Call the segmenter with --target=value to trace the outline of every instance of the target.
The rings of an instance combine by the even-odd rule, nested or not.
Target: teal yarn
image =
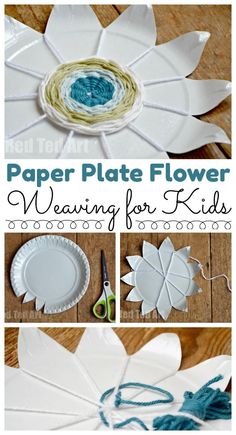
[[[173,402],[174,398],[172,394],[166,390],[161,388],[146,384],[135,382],[129,382],[119,386],[115,398],[114,407],[119,408],[123,404],[143,407],[147,406],[151,406],[165,403],[169,403]],[[143,402],[128,400],[122,398],[121,391],[128,388],[138,388],[136,387],[155,392],[157,392],[162,394],[167,397],[164,399],[159,399],[147,402]],[[143,421],[137,417],[130,417],[122,422],[114,424],[113,429],[119,429],[123,428],[129,424],[134,423],[138,424],[143,430],[149,430]],[[100,399],[101,404],[104,404],[105,400],[110,397],[115,390],[114,387],[105,391],[102,395]],[[109,427],[109,423],[103,411],[100,409],[99,414],[102,421],[106,427]]]
[[[153,421],[153,430],[199,430],[200,426],[200,424],[194,421],[190,418],[188,418],[184,416],[176,416],[168,414],[160,417],[156,417]]]
[[[180,412],[185,412],[193,415],[197,417],[202,420],[230,419],[232,414],[231,410],[230,395],[226,392],[222,392],[219,388],[215,389],[209,387],[214,383],[224,378],[220,375],[219,375],[207,383],[202,387],[195,393],[187,391],[184,394],[184,402],[181,408],[180,407]]]
[[[210,385],[223,379],[223,375],[219,375],[208,382],[195,393],[187,391],[184,394],[184,401],[182,406],[179,411],[192,415],[204,421],[207,420],[230,419],[232,414],[231,409],[230,397],[228,393],[222,391],[218,388],[217,390],[210,388]],[[153,420],[153,430],[200,430],[200,424],[191,419],[191,417],[166,415],[162,417],[158,417]]]
[[[112,83],[103,77],[98,77],[89,75],[91,76],[77,78],[71,86],[70,94],[71,98],[77,102],[85,105],[89,107],[93,107],[99,105],[103,105],[112,99],[115,89]]]
[[[197,418],[202,421],[209,420],[226,419],[231,419],[232,412],[229,394],[218,389],[214,389],[209,387],[214,383],[224,378],[222,375],[218,375],[204,385],[195,393],[188,391],[184,392],[184,401],[179,411]],[[161,404],[165,404],[174,402],[174,397],[170,392],[159,387],[136,382],[129,382],[119,386],[115,398],[114,404],[115,408],[119,408],[123,404],[132,406],[145,407],[153,406]],[[196,422],[189,416],[181,415],[175,415],[167,414],[153,419],[152,430],[200,430],[201,423]],[[129,388],[138,388],[143,389],[163,394],[166,398],[143,402],[135,401],[122,398],[122,390]],[[131,417],[121,422],[113,424],[113,429],[122,429],[131,423],[135,423],[140,426],[143,430],[150,430],[140,418],[136,417]],[[103,393],[100,399],[101,405],[114,393],[115,388],[110,388]],[[106,427],[110,427],[109,423],[101,406],[99,413],[101,420]]]

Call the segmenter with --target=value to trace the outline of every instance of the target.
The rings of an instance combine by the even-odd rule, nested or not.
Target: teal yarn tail
[[[138,424],[141,429],[146,430],[200,430],[201,423],[194,421],[194,417],[204,422],[205,420],[230,419],[232,414],[230,399],[230,395],[226,392],[221,391],[219,388],[215,389],[209,387],[223,378],[223,375],[218,375],[204,385],[195,393],[188,391],[184,392],[184,401],[179,411],[180,415],[173,415],[169,414],[154,418],[152,428],[149,429],[143,421],[137,417],[131,417],[113,425],[113,429],[121,429],[132,423]],[[114,401],[114,407],[118,409],[122,405],[126,405],[142,407],[146,407],[175,402],[172,394],[166,390],[158,387],[136,382],[129,382],[119,386]],[[138,388],[160,393],[166,398],[143,402],[128,400],[122,398],[122,390],[129,388]],[[105,402],[114,392],[116,388],[110,388],[103,393],[100,399],[101,407],[99,413],[101,420],[106,427],[111,427],[102,408],[102,406]],[[189,417],[181,414],[181,412],[189,415]]]
[[[200,430],[200,424],[194,421],[190,418],[188,418],[184,416],[176,416],[168,414],[160,417],[156,417],[153,421],[153,430]]]
[[[135,423],[139,425],[143,430],[148,431],[149,429],[142,420],[137,417],[131,417],[119,423],[115,423],[113,427],[113,429],[121,429],[127,426],[132,423]],[[100,411],[99,414],[102,421],[106,427],[108,427],[110,426],[108,421],[107,420],[103,411]]]
[[[222,392],[219,388],[213,389],[209,386],[216,382],[224,378],[220,375],[218,375],[202,387],[195,393],[187,391],[184,394],[184,402],[181,408],[180,407],[180,411],[185,412],[193,415],[197,417],[202,420],[230,419],[232,413],[231,408],[230,397],[227,392]]]
[[[231,408],[230,397],[228,393],[222,392],[219,388],[215,390],[209,386],[223,378],[223,376],[219,375],[208,382],[195,393],[187,391],[184,394],[184,401],[182,406],[178,412],[182,412],[193,415],[203,421],[208,420],[227,419],[231,419]],[[158,417],[153,420],[153,430],[200,430],[200,424],[194,421],[191,417],[166,415],[167,416]]]

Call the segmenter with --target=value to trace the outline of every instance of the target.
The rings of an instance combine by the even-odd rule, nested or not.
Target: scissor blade
[[[109,277],[107,267],[104,251],[102,249],[101,253],[102,267],[103,282],[105,281],[109,281]]]

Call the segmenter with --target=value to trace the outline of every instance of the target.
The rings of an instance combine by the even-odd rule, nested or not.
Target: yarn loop
[[[231,408],[230,395],[226,392],[222,391],[218,388],[214,389],[209,386],[223,379],[223,375],[218,375],[204,385],[195,393],[188,391],[184,392],[184,401],[179,411],[179,415],[174,415],[168,414],[159,416],[153,419],[152,429],[148,429],[147,425],[138,417],[131,417],[113,425],[113,429],[120,429],[134,423],[144,430],[199,430],[205,420],[231,419]],[[105,403],[108,398],[114,394],[114,409],[120,408],[123,405],[127,405],[141,407],[157,406],[163,404],[174,403],[174,396],[168,391],[156,386],[135,382],[128,382],[118,386],[118,388],[113,387],[105,391],[100,398],[101,406],[99,412],[101,420],[106,427],[111,427],[107,419],[105,413]],[[165,396],[165,398],[141,402],[122,398],[122,391],[129,388],[139,388],[153,392],[157,392]],[[182,412],[186,415],[181,415]]]

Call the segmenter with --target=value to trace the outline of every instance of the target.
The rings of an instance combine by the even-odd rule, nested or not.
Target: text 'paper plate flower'
[[[230,429],[231,408],[230,399],[224,391],[229,382],[231,370],[231,356],[218,356],[205,361],[189,369],[178,371],[181,363],[181,346],[177,335],[171,333],[161,334],[146,344],[134,354],[129,356],[115,332],[109,328],[87,328],[75,352],[71,353],[37,328],[22,328],[19,335],[18,346],[19,369],[6,366],[5,423],[8,430],[57,430],[65,429],[81,431],[86,430],[111,430],[122,426],[126,429],[140,430],[145,427],[149,430],[160,425],[158,418],[162,417],[162,428],[168,419],[182,425],[183,419],[186,424],[196,425],[200,429],[221,430]],[[194,398],[196,411],[192,412],[192,404],[186,398],[185,391],[190,391]],[[211,386],[205,386],[213,379]],[[202,400],[202,392],[207,402]],[[189,407],[187,412],[186,401]]]
[[[230,143],[224,131],[215,125],[198,120],[192,115],[200,115],[212,109],[231,93],[230,83],[222,80],[191,80],[186,78],[197,67],[210,33],[197,31],[185,34],[172,41],[156,46],[156,27],[152,6],[131,6],[106,28],[102,27],[90,6],[80,6],[56,5],[53,9],[43,35],[8,17],[6,21],[6,116],[7,150],[11,157],[25,152],[25,157],[78,157],[151,158],[168,158],[168,152],[182,153],[196,149],[205,144],[213,142]]]
[[[188,262],[190,250],[190,247],[185,247],[176,251],[169,237],[167,237],[162,243],[159,249],[144,240],[143,245],[143,249],[142,256],[130,256],[126,257],[129,264],[133,270],[121,278],[126,283],[134,286],[126,300],[133,302],[142,301],[142,316],[156,309],[165,321],[171,312],[172,307],[182,311],[187,311],[187,304],[186,297],[202,291],[193,279],[195,275],[200,269],[200,264]]]

